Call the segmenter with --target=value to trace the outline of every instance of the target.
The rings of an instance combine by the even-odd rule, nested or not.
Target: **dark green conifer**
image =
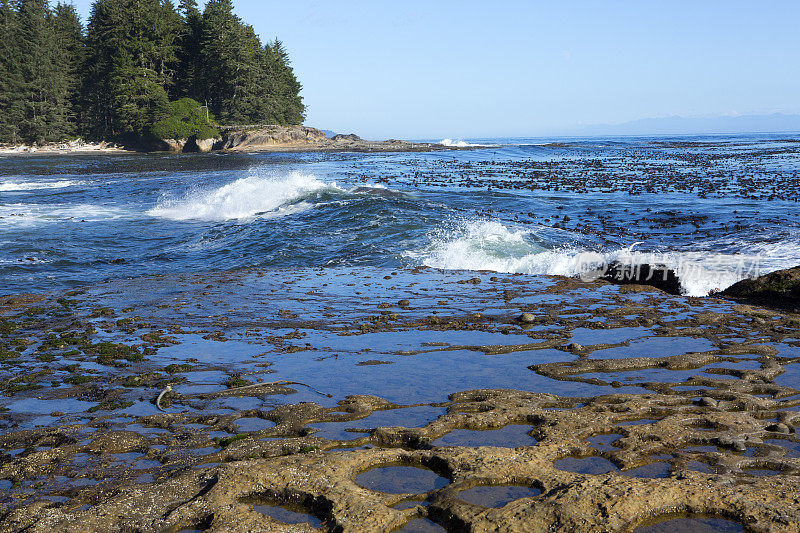
[[[0,0],[0,142],[35,142],[60,141],[75,135],[140,144],[156,131],[202,112],[215,115],[225,124],[296,124],[302,122],[305,110],[299,94],[301,87],[291,68],[285,48],[278,40],[263,47],[259,36],[233,12],[233,0],[209,0],[201,14],[196,0],[179,0],[179,12],[170,0],[95,0],[85,33],[73,6],[61,2],[51,9],[49,0]]]
[[[202,16],[195,0],[179,0],[179,10],[183,17],[177,54],[179,63],[173,97],[190,96],[201,97],[203,92],[201,81],[203,68],[201,55],[202,25]]]
[[[21,70],[21,58],[22,50],[19,39],[19,22],[17,13],[12,4],[11,0],[0,0],[0,111],[0,142],[12,143],[17,144],[20,140],[19,125],[22,119],[24,101],[23,96],[23,82]]]
[[[63,74],[58,71],[58,55],[54,45],[55,35],[50,8],[47,0],[20,0],[18,9],[20,41],[25,44],[21,56],[22,96],[23,102],[21,119],[19,125],[21,137],[24,141],[41,143],[65,138],[69,130],[69,122],[65,107],[66,89],[67,80]]]
[[[55,68],[58,76],[63,77],[63,82],[59,84],[60,92],[57,96],[58,103],[64,108],[63,115],[66,121],[64,135],[73,136],[78,134],[81,68],[84,62],[83,27],[74,5],[59,2],[53,10],[53,22],[55,55]]]
[[[86,59],[86,76],[83,88],[87,101],[88,130],[97,138],[139,142],[148,134],[149,127],[165,115],[169,101],[167,92],[173,85],[177,56],[180,18],[169,0],[97,0],[94,5],[87,32]]]
[[[270,81],[270,93],[274,101],[273,111],[276,121],[281,124],[301,124],[305,118],[305,108],[300,93],[302,86],[297,79],[291,66],[288,54],[280,40],[276,39],[272,42],[267,44],[265,48],[267,59],[267,76]]]

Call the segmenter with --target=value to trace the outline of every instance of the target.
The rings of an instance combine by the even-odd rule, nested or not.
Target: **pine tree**
[[[53,15],[54,45],[56,54],[55,63],[56,72],[63,77],[63,82],[59,84],[60,92],[57,96],[58,104],[64,108],[64,116],[66,120],[64,134],[70,136],[78,133],[79,94],[81,70],[84,60],[83,35],[83,27],[79,17],[73,5],[58,2],[54,10]]]
[[[201,58],[202,22],[202,16],[198,8],[196,0],[179,0],[179,10],[183,18],[177,55],[178,59],[178,69],[173,97],[200,96],[203,92],[201,81],[203,67]]]
[[[100,140],[110,139],[118,129],[114,126],[113,107],[111,100],[111,73],[113,69],[113,58],[115,51],[123,45],[123,33],[118,29],[124,17],[122,0],[96,0],[93,4],[87,28],[85,56],[81,92],[81,104],[83,127],[91,137]]]
[[[87,110],[88,128],[95,137],[138,143],[148,134],[149,126],[162,118],[167,111],[168,91],[173,87],[181,20],[172,3],[167,0],[97,0],[94,4],[87,32],[86,76],[83,91],[87,98]]]
[[[20,125],[20,133],[23,139],[29,142],[42,143],[62,135],[67,126],[63,108],[59,107],[58,95],[62,92],[64,80],[56,70],[56,57],[50,8],[47,0],[20,0],[18,9],[19,23],[19,38],[24,45],[21,62],[23,109]]]
[[[196,0],[179,0],[180,14],[170,0],[95,0],[85,35],[74,6],[59,2],[52,10],[48,0],[0,0],[0,142],[36,142],[59,141],[82,132],[95,139],[140,143],[152,133],[154,123],[167,124],[184,120],[188,107],[197,106],[189,115],[193,117],[203,106],[194,100],[205,101],[215,115],[228,124],[261,123],[297,124],[303,120],[304,108],[300,94],[301,87],[291,68],[286,50],[278,40],[264,47],[254,29],[234,14],[232,0],[209,0],[201,14]],[[172,117],[179,109],[181,117]]]
[[[245,124],[260,123],[297,124],[303,122],[304,108],[299,92],[301,88],[288,63],[288,55],[279,40],[267,47],[263,47],[252,26],[244,24],[233,12],[232,0],[209,0],[203,13],[203,30],[201,42],[201,56],[203,67],[203,79],[201,99],[207,100],[214,114],[225,124]]]
[[[18,143],[20,139],[19,124],[22,120],[23,108],[23,82],[21,70],[21,58],[22,50],[19,43],[19,22],[17,14],[10,0],[0,0],[0,111],[0,142]]]
[[[281,124],[301,124],[305,117],[305,108],[300,93],[302,86],[297,79],[292,69],[288,55],[281,41],[275,39],[272,43],[266,44],[265,49],[267,57],[267,71],[270,82],[270,94],[274,101],[273,110],[277,122]]]
[[[239,29],[240,34],[239,65],[231,80],[235,98],[230,101],[230,107],[226,110],[230,124],[241,124],[276,123],[270,112],[269,82],[265,52],[258,37],[250,25],[241,25]]]
[[[200,98],[207,101],[213,113],[223,122],[232,123],[237,115],[235,108],[241,78],[246,67],[241,52],[241,44],[242,24],[238,17],[233,14],[232,0],[209,0],[204,10],[202,20],[201,57],[203,68],[202,78],[203,92]]]

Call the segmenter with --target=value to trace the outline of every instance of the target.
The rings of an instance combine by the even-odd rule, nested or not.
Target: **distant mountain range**
[[[646,118],[614,125],[604,124],[586,126],[571,131],[570,135],[642,135],[665,134],[684,135],[725,133],[723,134],[748,133],[763,133],[800,132],[800,114],[789,114],[775,113],[763,115],[745,115],[702,118],[687,118],[676,116],[661,118]]]

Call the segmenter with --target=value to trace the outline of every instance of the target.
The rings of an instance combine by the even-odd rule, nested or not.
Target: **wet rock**
[[[134,432],[128,431],[115,431],[100,436],[93,439],[87,447],[88,451],[95,453],[123,453],[139,449],[143,447],[145,443],[144,437]]]
[[[795,309],[800,308],[800,266],[789,269],[778,271],[753,279],[747,279],[739,282],[718,294],[731,299],[745,301],[751,301],[768,307],[787,308]]]
[[[567,350],[574,354],[580,353],[584,350],[583,346],[577,343],[571,343],[567,346]]]
[[[642,285],[655,287],[669,294],[677,295],[681,295],[681,286],[679,278],[673,270],[661,265],[638,264],[630,265],[617,262],[611,262],[604,271],[599,272],[599,278],[615,284],[628,285]]]
[[[746,451],[747,446],[746,445],[745,439],[737,436],[732,436],[724,435],[726,436],[721,436],[715,439],[716,444],[720,447],[730,449],[737,451],[742,452]]]
[[[523,313],[517,317],[517,321],[528,324],[536,322],[536,316],[531,313],[527,312]]]
[[[768,431],[780,433],[787,434],[791,433],[791,428],[787,425],[783,423],[777,423],[767,426],[765,429]]]
[[[717,407],[719,403],[718,401],[712,398],[708,397],[703,397],[698,401],[698,405],[702,406],[713,407]]]

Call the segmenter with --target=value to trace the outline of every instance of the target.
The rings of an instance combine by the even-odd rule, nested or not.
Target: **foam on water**
[[[302,200],[312,194],[327,188],[336,188],[336,185],[327,185],[312,175],[298,172],[292,172],[287,175],[271,177],[249,176],[210,190],[195,190],[178,199],[164,199],[155,207],[147,211],[147,215],[174,220],[195,220],[218,221],[245,219],[255,217],[272,217],[295,213],[312,207]]]
[[[129,217],[131,213],[121,208],[91,204],[30,204],[16,203],[0,205],[0,217],[3,225],[12,226],[28,226],[42,224],[84,222],[92,222]]]
[[[649,264],[664,265],[674,270],[680,279],[685,294],[692,296],[705,296],[714,291],[722,290],[743,279],[796,265],[800,247],[793,248],[791,242],[774,245],[771,255],[766,246],[752,247],[752,253],[730,254],[695,251],[641,252],[634,249],[636,245],[609,251],[594,251],[579,245],[548,245],[541,237],[541,232],[510,228],[499,222],[482,220],[467,222],[456,229],[433,238],[430,246],[421,251],[407,253],[409,257],[420,261],[427,266],[452,270],[489,270],[498,272],[589,277],[598,268],[616,261],[626,265]]]
[[[67,188],[84,184],[81,181],[61,180],[55,182],[39,181],[17,181],[12,180],[0,183],[0,192],[11,192],[35,190]]]
[[[450,147],[480,147],[485,145],[469,143],[463,140],[457,139],[459,140],[455,140],[448,138],[446,138],[441,140],[439,144]]]

